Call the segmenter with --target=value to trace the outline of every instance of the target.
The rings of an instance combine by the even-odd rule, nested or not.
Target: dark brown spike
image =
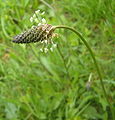
[[[50,38],[52,34],[52,26],[48,24],[46,24],[39,26],[35,26],[28,30],[24,32],[23,33],[16,36],[14,38],[12,41],[12,42],[17,43],[27,43],[38,42],[42,40],[42,41]]]

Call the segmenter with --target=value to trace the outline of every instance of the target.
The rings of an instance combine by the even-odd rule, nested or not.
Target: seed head
[[[13,38],[12,42],[19,43],[26,43],[39,42],[40,40],[40,42],[44,41],[48,40],[47,41],[52,38],[53,33],[53,29],[52,25],[48,24],[41,24],[43,25],[35,26],[34,26],[30,29],[14,37],[14,40]]]
[[[55,27],[51,26],[53,25],[47,24],[46,18],[45,20],[44,16],[45,12],[41,12],[40,10],[37,10],[31,18],[30,16],[30,22],[32,22],[34,26],[33,26],[29,29],[18,35],[13,38],[12,42],[17,43],[29,43],[40,42],[42,44],[42,48],[40,48],[40,51],[43,52],[47,53],[49,50],[52,51],[53,51],[57,44],[54,44],[53,40],[52,42],[52,38],[56,36],[55,32],[54,34]]]

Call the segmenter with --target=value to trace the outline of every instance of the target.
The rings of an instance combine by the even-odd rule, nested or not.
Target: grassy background
[[[79,38],[69,31],[63,30],[58,30],[59,38],[54,39],[55,43],[57,43],[59,47],[52,52],[46,53],[48,54],[40,53],[38,43],[29,45],[23,45],[15,44],[11,42],[13,36],[18,34],[31,26],[29,19],[33,15],[34,11],[39,9],[46,12],[46,18],[49,24],[55,25],[62,24],[73,27],[80,32],[81,32],[95,52],[95,55],[100,66],[103,77],[105,87],[110,101],[113,107],[115,106],[115,100],[114,102],[115,94],[115,48],[115,36],[114,31],[115,23],[114,19],[115,5],[115,0],[47,0],[0,0],[0,69],[0,120],[111,120],[111,115],[108,104],[104,98],[99,79],[94,65],[90,55],[88,51]],[[92,75],[90,84],[87,82]],[[36,56],[32,50],[32,46],[36,54]]]

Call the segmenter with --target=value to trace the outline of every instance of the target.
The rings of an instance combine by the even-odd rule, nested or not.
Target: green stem
[[[35,49],[33,45],[30,45],[33,52],[35,56],[40,63],[47,72],[51,75],[53,74],[47,69],[38,56],[38,54]]]
[[[79,36],[79,37],[85,45],[89,51],[90,53],[96,68],[98,74],[100,79],[100,81],[104,95],[110,107],[112,113],[113,112],[112,107],[111,103],[110,102],[108,97],[107,96],[107,95],[104,85],[102,77],[100,70],[100,69],[97,62],[94,54],[91,48],[87,42],[81,34],[73,28],[67,26],[61,25],[57,26],[54,26],[53,30],[54,28],[54,30],[60,28],[68,29],[72,31],[77,35]],[[113,113],[111,114],[114,115]]]
[[[66,65],[66,61],[65,63],[64,57],[58,45],[57,44],[57,48],[60,55],[63,61],[65,69],[66,69],[67,76],[70,81],[70,75],[69,74],[68,67]]]

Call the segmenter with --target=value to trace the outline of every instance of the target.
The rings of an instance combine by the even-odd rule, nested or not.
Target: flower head
[[[16,36],[14,38],[12,41],[12,42],[17,43],[32,43],[39,42],[45,45],[43,45],[44,47],[39,49],[41,50],[39,51],[47,53],[49,49],[52,51],[54,50],[52,49],[56,47],[56,44],[53,43],[52,39],[55,35],[54,34],[54,27],[52,25],[48,24],[45,23],[47,23],[44,17],[43,19],[41,16],[39,17],[38,15],[43,15],[45,12],[40,13],[40,10],[36,10],[38,11],[35,11],[34,15],[30,18],[30,21],[34,23],[34,22],[38,24],[37,25],[33,25],[31,28]],[[51,46],[52,44],[52,48]]]
[[[35,26],[34,26],[30,29],[14,37],[13,41],[11,42],[20,43],[28,43],[37,42],[42,41],[40,42],[45,41],[45,43],[49,41],[48,40],[52,38],[53,31],[52,26],[53,25],[47,24],[43,24],[45,25]],[[50,32],[45,32],[48,31]]]

